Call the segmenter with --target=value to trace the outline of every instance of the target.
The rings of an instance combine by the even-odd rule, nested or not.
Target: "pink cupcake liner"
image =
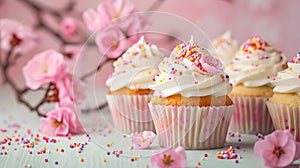
[[[152,97],[152,95],[107,95],[107,99],[108,103],[112,116],[115,128],[119,131],[123,133],[133,133],[145,131],[151,131],[155,132],[155,129],[153,121],[149,110],[148,105],[149,102]]]
[[[228,130],[232,113],[234,106],[207,107],[189,106],[170,106],[154,104],[149,103],[149,108],[154,122],[159,143],[160,146],[170,148],[175,148],[181,146],[187,149],[210,149],[223,147],[226,141],[226,137]]]
[[[266,104],[265,104],[268,98],[252,97],[234,96],[229,97],[232,99],[235,105],[235,108],[233,112],[230,126],[230,130],[236,132],[244,133],[249,134],[254,134],[258,133],[265,134],[271,133],[274,129],[273,123],[267,107]]]
[[[267,106],[270,112],[271,117],[273,121],[275,128],[276,129],[280,130],[284,130],[286,129],[290,130],[293,135],[295,140],[299,142],[300,142],[300,106],[291,106],[280,104],[275,104],[268,102],[267,101]]]

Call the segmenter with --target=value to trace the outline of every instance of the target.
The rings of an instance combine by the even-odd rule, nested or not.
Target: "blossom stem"
[[[164,0],[156,0],[148,9],[147,11],[154,11],[158,9],[162,4],[162,3],[166,1]]]
[[[99,63],[97,67],[84,75],[80,78],[83,82],[84,81],[88,78],[96,73],[101,70],[102,66],[104,66],[106,63],[117,60],[117,58],[111,58],[105,57],[106,59],[100,63]]]
[[[78,44],[81,42],[76,42],[70,41],[66,39],[60,34],[56,31],[51,28],[48,24],[46,24],[42,18],[42,17],[44,13],[48,13],[54,16],[59,20],[62,18],[64,13],[71,11],[74,9],[76,3],[74,1],[70,1],[66,8],[59,12],[58,11],[46,8],[44,8],[29,0],[21,0],[21,1],[33,10],[36,16],[37,22],[36,28],[40,28],[45,30],[63,44]]]
[[[29,90],[29,88],[20,89],[13,81],[10,77],[8,73],[9,69],[11,66],[10,57],[12,57],[14,49],[14,47],[10,47],[12,48],[7,52],[5,59],[5,62],[2,62],[1,58],[0,61],[0,67],[3,74],[3,77],[6,82],[10,85],[15,93],[16,96],[18,101],[30,109],[30,111],[35,111],[40,116],[45,116],[45,114],[41,113],[39,110],[40,106],[46,102],[46,99],[44,98],[35,106],[33,106],[28,102],[24,99],[24,94],[28,92]],[[47,92],[47,96],[49,91],[45,91]]]
[[[108,106],[108,104],[109,103],[105,102],[101,104],[97,107],[85,109],[82,110],[82,113],[88,113],[96,111],[101,110]]]

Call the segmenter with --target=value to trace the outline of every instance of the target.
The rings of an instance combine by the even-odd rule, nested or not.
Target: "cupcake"
[[[256,34],[253,38],[242,44],[234,59],[232,64],[230,64],[225,68],[225,72],[230,76],[230,81],[233,85],[233,89],[230,95],[235,105],[230,128],[233,131],[252,134],[258,133],[267,134],[273,131],[274,129],[272,121],[265,103],[266,103],[267,99],[273,95],[273,89],[270,85],[270,81],[275,77],[277,73],[286,67],[286,59],[281,52],[275,49],[268,43],[260,38]]]
[[[144,40],[143,36],[139,41],[127,50],[119,59],[114,62],[114,71],[110,78],[106,81],[106,85],[110,88],[110,90],[107,96],[108,103],[112,116],[115,128],[122,133],[133,133],[147,130],[156,131],[149,111],[148,104],[154,91],[148,88],[153,83],[152,76],[158,72],[157,66],[161,62],[163,55],[156,46]]]
[[[226,31],[226,32],[218,37],[212,41],[213,48],[210,48],[209,50],[212,54],[217,56],[224,65],[230,64],[233,58],[234,58],[235,54],[238,50],[238,45],[237,41],[232,38],[231,33],[230,31]]]
[[[229,83],[228,76],[222,72],[222,64],[218,59],[211,56],[208,51],[194,43],[192,37],[190,41],[179,45],[175,48],[169,57],[165,57],[159,65],[159,73],[153,79],[156,83],[150,86],[151,89],[155,90],[154,95],[149,104],[149,108],[153,119],[158,137],[159,144],[163,147],[174,148],[181,146],[187,149],[205,149],[218,148],[224,145],[234,105],[231,100],[227,95],[231,90],[231,86]]]
[[[293,134],[296,141],[300,142],[300,52],[288,63],[288,67],[286,70],[279,72],[277,76],[271,83],[275,86],[273,90],[274,92],[273,96],[268,100],[267,105],[275,127],[275,129],[281,129],[279,130],[289,129]]]

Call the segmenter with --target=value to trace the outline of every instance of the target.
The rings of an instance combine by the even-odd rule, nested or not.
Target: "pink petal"
[[[66,123],[64,124],[63,124],[57,127],[57,129],[55,131],[55,135],[61,136],[65,136],[68,135],[69,131],[69,127]]]
[[[40,118],[41,125],[40,129],[39,129],[41,133],[46,134],[51,136],[55,136],[55,127],[53,127],[53,122],[56,121],[51,118],[47,118],[49,117],[45,118]]]
[[[210,54],[205,54],[204,56],[203,54],[200,60],[200,62],[204,69],[209,73],[213,74],[217,74],[221,72],[222,72],[222,68],[223,66],[221,62],[222,61],[218,61],[220,60],[216,58],[211,56]]]
[[[174,150],[175,149],[172,149],[166,150],[160,153],[158,153],[154,155],[150,158],[150,161],[152,165],[155,165],[159,167],[177,168],[182,168],[186,167],[186,154],[183,148],[180,147]],[[163,161],[164,155],[170,156],[173,161],[170,165],[165,165]]]
[[[24,74],[26,84],[29,88],[34,90],[37,89],[42,85],[47,83],[56,81],[58,79],[64,74],[66,67],[63,56],[59,53],[54,50],[47,50],[45,51],[40,53],[34,56],[31,60],[27,62],[23,69],[23,76]]]
[[[125,50],[127,45],[127,41],[125,40],[125,36],[121,30],[117,27],[114,25],[110,25],[108,26],[107,26],[100,31],[98,33],[95,40],[98,47],[100,53],[106,54],[108,57],[115,58],[120,56]],[[116,48],[112,46],[115,44],[117,44]]]
[[[281,155],[279,161],[278,159],[277,167],[284,167],[289,165],[294,161],[294,157],[296,152],[296,145],[294,140],[290,140],[290,138],[287,143],[282,148],[282,149],[284,152],[285,153]]]
[[[277,164],[279,160],[277,156],[272,152],[263,152],[262,154],[262,158],[263,160],[265,165],[269,167],[277,167]]]
[[[66,17],[65,19],[64,17],[60,24],[60,30],[62,33],[63,34],[67,36],[72,36],[76,34],[78,30],[79,26],[78,28],[78,24],[77,22],[74,18],[70,17]]]
[[[144,131],[138,134],[133,134],[132,138],[132,142],[135,146],[137,148],[141,149],[145,149],[149,148],[152,143],[154,140],[156,135],[151,131]]]
[[[266,137],[266,139],[277,146],[283,146],[288,142],[289,138],[287,134],[287,132],[279,131],[281,130],[277,130],[275,131],[271,134]]]

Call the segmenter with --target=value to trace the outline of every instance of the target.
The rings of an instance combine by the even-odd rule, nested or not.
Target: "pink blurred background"
[[[298,31],[300,25],[298,21],[300,14],[298,11],[300,4],[300,0],[289,0],[285,1],[273,0],[191,0],[187,1],[177,0],[165,0],[157,10],[160,11],[175,14],[181,16],[197,25],[201,29],[202,29],[211,40],[227,30],[231,30],[234,37],[241,43],[250,38],[255,34],[258,34],[271,43],[278,49],[283,51],[289,59],[296,54],[299,49],[299,44],[300,34]],[[25,24],[33,24],[35,21],[32,12],[27,7],[22,4],[21,0],[0,0],[0,18],[10,18],[15,19]],[[42,39],[38,47],[24,58],[11,73],[21,74],[21,69],[25,62],[35,53],[50,48],[59,49],[59,44],[50,36],[41,31],[36,31]],[[80,12],[87,9],[96,7],[101,0],[77,0],[76,10]],[[62,8],[68,0],[53,0],[49,1],[43,0],[34,0],[39,4],[56,9]],[[140,11],[147,10],[156,0],[131,0]],[[170,27],[171,32],[181,33],[186,30],[179,30],[175,27]],[[109,67],[107,71],[111,71]],[[104,76],[101,79],[108,77]]]

